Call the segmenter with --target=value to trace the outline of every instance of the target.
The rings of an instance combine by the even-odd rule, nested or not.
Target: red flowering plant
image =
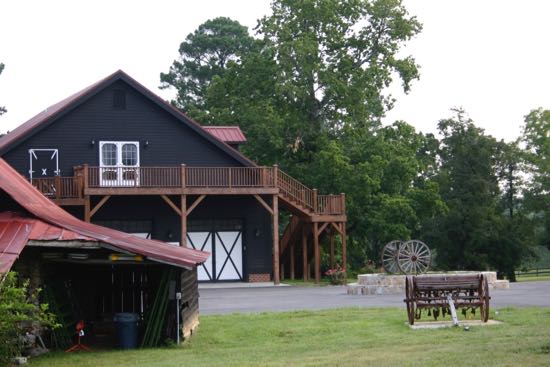
[[[341,268],[339,264],[337,264],[335,268],[330,269],[325,272],[325,276],[329,277],[330,284],[335,285],[342,285],[346,284],[346,272]]]

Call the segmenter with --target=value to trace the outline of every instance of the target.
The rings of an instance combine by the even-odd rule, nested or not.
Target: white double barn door
[[[198,268],[198,281],[205,281],[236,280],[243,280],[243,254],[242,231],[213,231],[209,232],[189,232],[187,235],[188,243],[192,248],[205,251],[212,253],[207,261]]]

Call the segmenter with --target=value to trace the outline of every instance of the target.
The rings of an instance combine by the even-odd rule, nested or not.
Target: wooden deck
[[[86,166],[75,167],[75,176],[40,178],[32,179],[32,184],[47,197],[62,205],[69,203],[82,206],[87,196],[94,195],[100,196],[109,195],[249,195],[267,195],[280,194],[284,201],[294,204],[297,210],[307,214],[332,215],[345,215],[343,199],[343,195],[318,195],[317,190],[309,188],[276,167],[188,167],[184,165],[176,167],[94,167]]]
[[[47,197],[60,205],[84,205],[85,221],[90,221],[92,216],[114,195],[159,195],[181,218],[181,245],[186,246],[187,217],[196,206],[208,195],[252,195],[273,217],[273,228],[278,228],[279,205],[290,211],[294,217],[279,242],[279,233],[274,233],[273,244],[273,278],[275,283],[279,282],[280,272],[285,273],[280,261],[286,263],[289,276],[294,279],[295,256],[300,256],[303,264],[302,275],[305,280],[309,277],[309,264],[308,257],[313,257],[315,281],[320,281],[320,236],[324,233],[328,234],[330,242],[331,265],[334,265],[334,235],[341,235],[342,259],[346,259],[346,224],[345,195],[319,195],[316,189],[311,189],[276,167],[189,167],[185,165],[170,167],[96,167],[85,165],[74,168],[74,176],[68,177],[33,178],[31,183]],[[101,197],[95,207],[91,207],[90,196]],[[187,196],[197,196],[196,200],[187,207]],[[181,196],[179,203],[174,203],[168,196]],[[271,206],[261,197],[271,196]]]

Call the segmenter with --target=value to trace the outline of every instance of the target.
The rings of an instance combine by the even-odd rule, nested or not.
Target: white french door
[[[99,148],[99,152],[100,170],[99,174],[101,186],[125,186],[129,187],[134,186],[139,186],[139,142],[125,141],[100,141]]]

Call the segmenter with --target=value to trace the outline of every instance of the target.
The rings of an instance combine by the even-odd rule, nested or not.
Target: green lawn
[[[191,340],[180,347],[140,350],[123,352],[119,351],[72,354],[55,353],[32,360],[31,366],[193,366],[442,366],[550,366],[550,308],[502,308],[494,318],[505,322],[501,325],[472,328],[468,331],[458,328],[431,330],[410,330],[406,324],[404,308],[365,309],[351,308],[334,310],[252,314],[248,315],[236,314],[224,316],[202,316],[199,331]]]

